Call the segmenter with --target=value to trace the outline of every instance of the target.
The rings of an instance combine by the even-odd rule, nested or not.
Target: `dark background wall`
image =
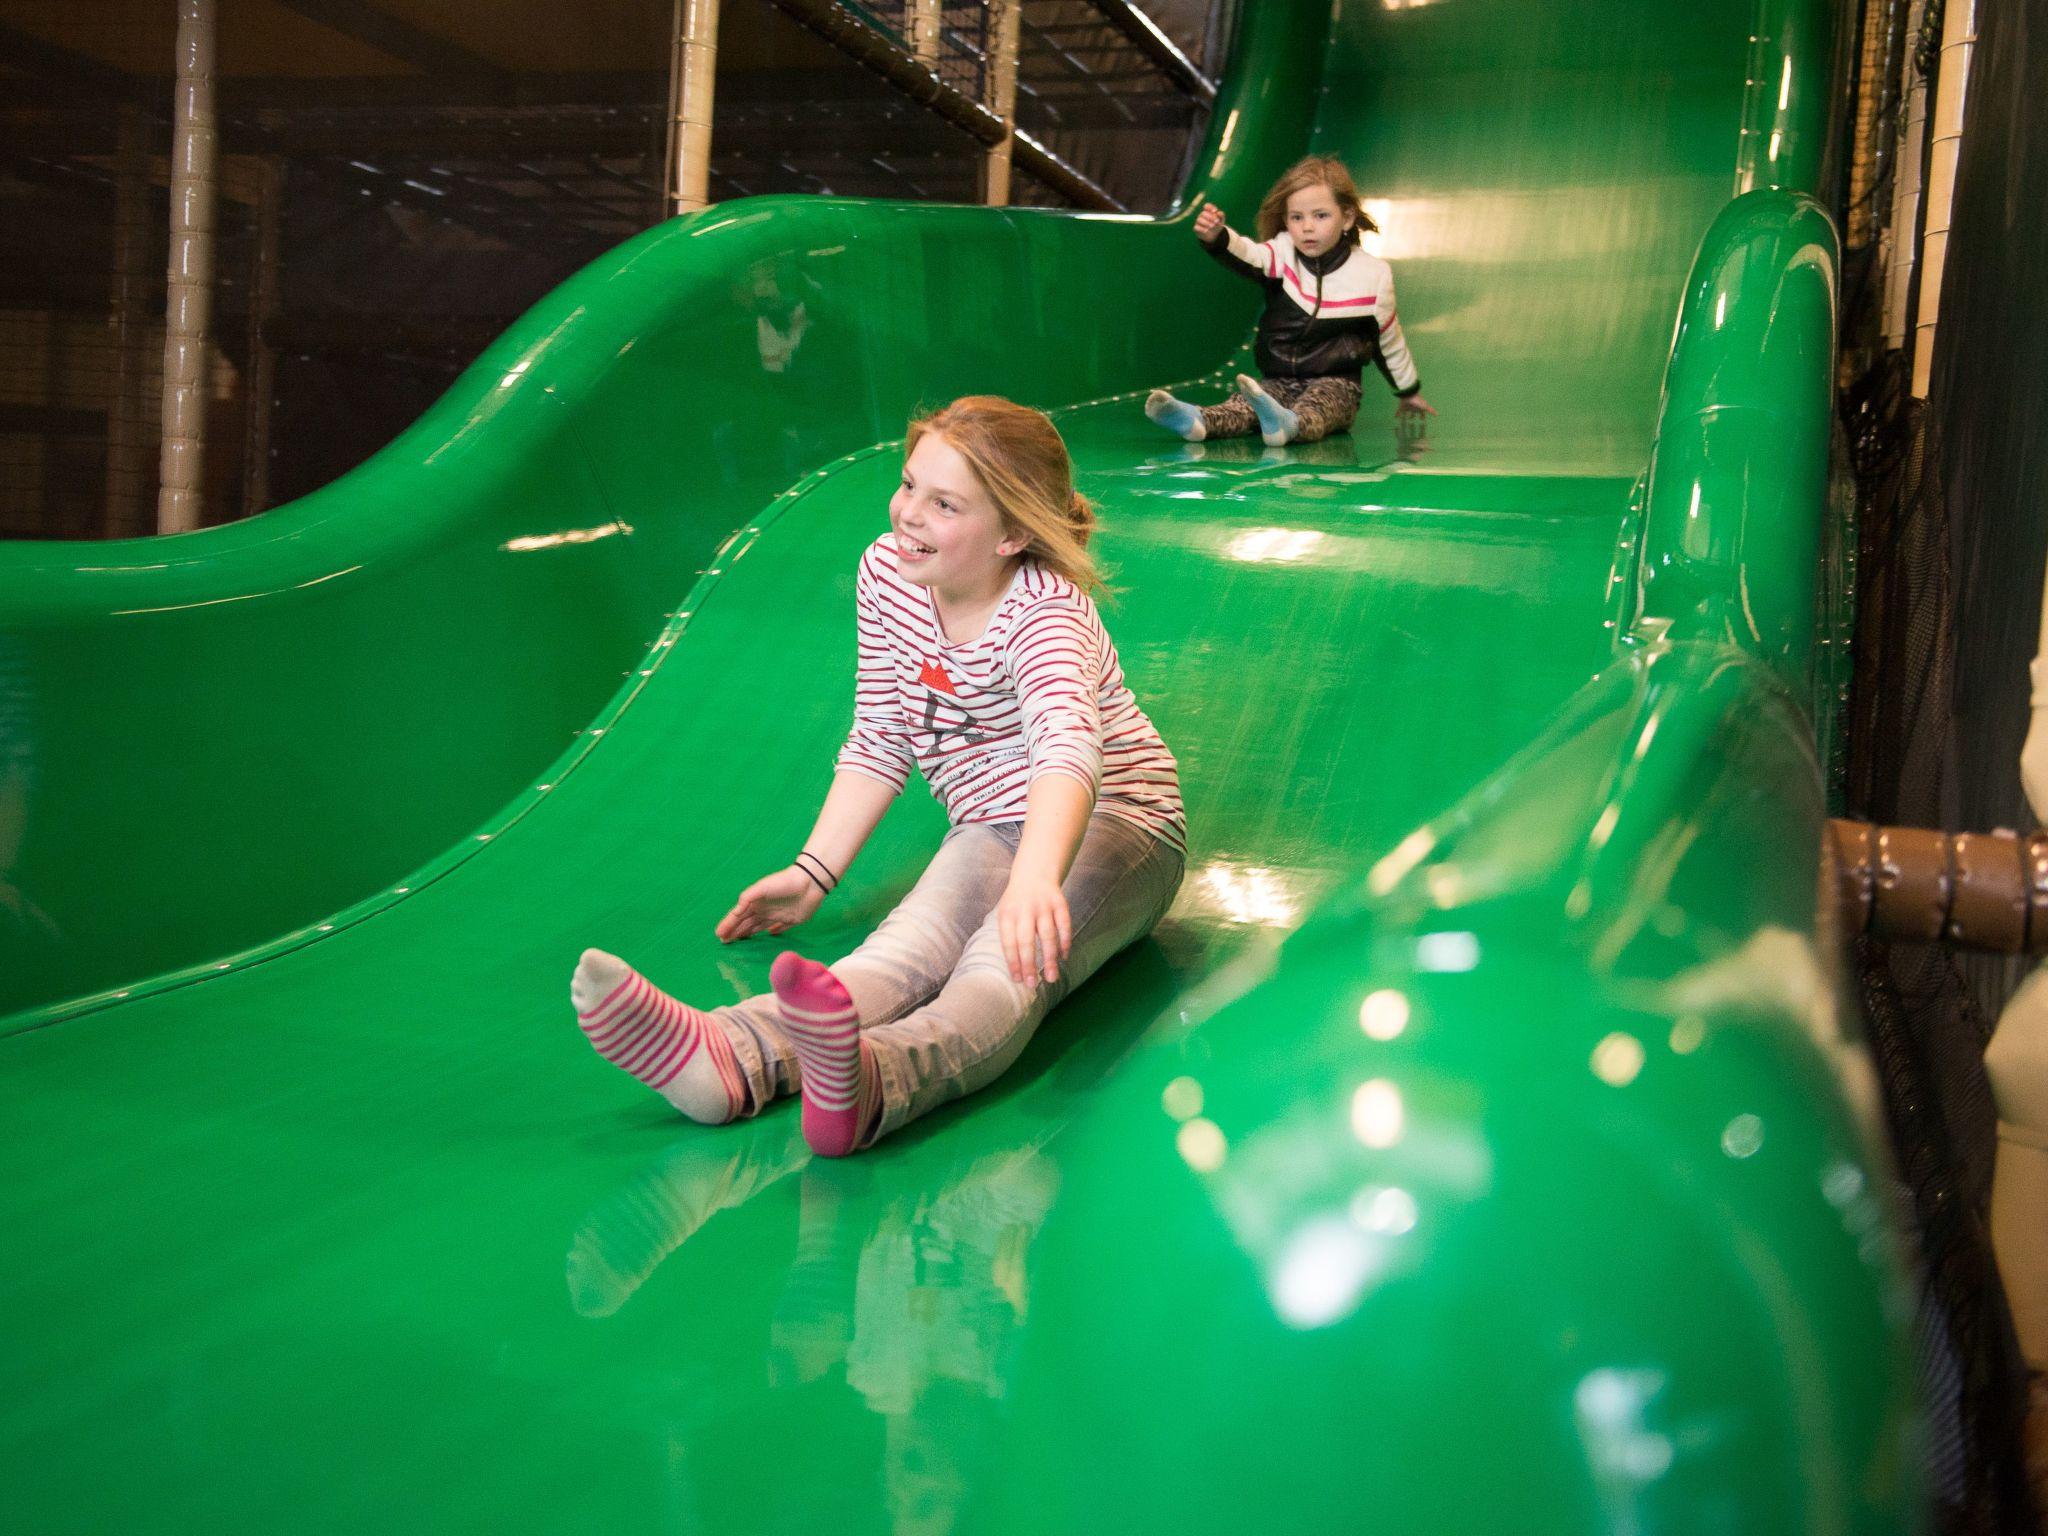
[[[1988,0],[1982,4],[1930,397],[1939,432],[1938,473],[1948,512],[1955,643],[1953,745],[1932,815],[1957,828],[2033,825],[2018,783],[2017,760],[2028,726],[2028,664],[2037,651],[2044,565],[2048,565],[2048,89],[2048,0]]]
[[[219,0],[217,71],[221,172],[204,520],[226,522],[296,497],[344,473],[410,423],[512,318],[601,251],[660,220],[673,0]],[[154,531],[176,7],[166,0],[0,0],[0,538],[92,538]],[[723,0],[709,190],[714,201],[774,191],[977,202],[984,146],[848,58],[766,0]],[[1086,0],[1024,0],[1017,122],[1134,211],[1162,211],[1175,195],[1206,111]],[[986,92],[987,6],[973,0],[945,5],[939,77],[976,100]],[[1224,42],[1220,0],[1145,0],[1144,11],[1213,77]],[[847,8],[884,34],[903,30],[903,0]],[[1013,202],[1059,206],[1062,196],[1018,171]]]
[[[2020,786],[2019,757],[2030,719],[2029,663],[2037,648],[2048,539],[2048,91],[2048,0],[1981,0],[1929,394],[1924,404],[1909,399],[1905,355],[1882,359],[1849,395],[1863,481],[1855,696],[1852,700],[1848,811],[1878,822],[1969,830],[2035,826]],[[1997,1123],[1982,1053],[2025,963],[1941,945],[1866,942],[1859,969],[1904,1198],[1912,1213],[1924,1283],[1921,1318],[1930,1482],[1938,1530],[1990,1535],[2032,1529],[2037,1514],[2024,1471],[2029,1382],[1990,1245],[1988,1220]],[[2048,1443],[2048,1420],[2031,1431]]]
[[[2037,650],[2048,537],[2048,91],[2048,0],[1981,0],[1929,397],[1923,407],[1904,400],[1904,357],[1897,358],[1879,386],[1865,526],[1852,808],[1877,820],[1967,830],[2036,825],[2021,791],[2017,761],[2030,721],[2029,663]],[[1994,1016],[2024,969],[2016,961],[1959,957],[1979,1008]]]

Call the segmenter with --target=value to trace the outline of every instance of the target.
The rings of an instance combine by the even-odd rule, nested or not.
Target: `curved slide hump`
[[[10,1032],[0,1038],[2,1472],[26,1528],[60,1530],[415,1530],[1068,1531],[1910,1532],[1920,1528],[1902,1281],[1867,1079],[1816,885],[1845,600],[1827,458],[1836,245],[1822,207],[1835,17],[1819,0],[1248,5],[1198,183],[1244,229],[1273,172],[1307,148],[1345,156],[1370,201],[1435,423],[1418,444],[1374,378],[1353,432],[1303,447],[1163,438],[1138,409],[1152,384],[1215,400],[1242,359],[1256,300],[1168,220],[766,199],[723,206],[630,243],[537,308],[407,438],[322,495],[232,529],[116,547],[0,549],[9,750],[0,760]],[[1167,920],[1062,1006],[1000,1083],[849,1160],[812,1161],[791,1105],[719,1130],[690,1125],[587,1049],[565,995],[580,950],[609,949],[700,1006],[762,991],[776,944],[711,941],[735,891],[800,846],[850,715],[852,565],[880,527],[907,411],[973,389],[1051,407],[1101,513],[1111,626],[1133,686],[1179,758],[1191,821],[1188,877]],[[929,857],[942,817],[907,795],[799,943],[831,959],[872,929]]]
[[[247,522],[169,539],[0,545],[0,1017],[38,1023],[128,996],[168,973],[199,976],[366,899],[374,905],[413,887],[430,859],[499,830],[532,784],[560,779],[634,680],[697,577],[776,495],[832,457],[899,434],[918,405],[977,388],[1048,405],[1128,391],[1213,368],[1242,338],[1231,282],[1185,235],[1192,209],[1162,220],[765,197],[729,204],[656,228],[593,264],[535,307],[411,430],[358,470],[310,497]],[[1247,201],[1303,144],[1320,50],[1315,29],[1277,5],[1248,14],[1197,185],[1233,205]]]

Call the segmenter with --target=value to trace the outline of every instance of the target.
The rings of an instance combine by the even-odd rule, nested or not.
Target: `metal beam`
[[[1207,106],[1213,106],[1217,92],[1216,84],[1131,0],[1088,0],[1094,9],[1126,37],[1153,63],[1191,97]]]
[[[1067,82],[1084,94],[1095,96],[1133,121],[1134,117],[1119,95],[1111,91],[1106,80],[1088,69],[1085,63],[1060,42],[1034,26],[1026,19],[1023,27],[1064,67]],[[1040,105],[1057,118],[1059,96],[1042,88],[1030,92]]]
[[[937,115],[989,146],[1000,142],[1007,127],[999,115],[944,82],[911,53],[868,25],[856,12],[834,0],[768,0],[773,5]],[[1080,207],[1109,211],[1129,211],[1121,201],[1030,135],[1018,130],[1013,136],[1013,160],[1018,167]]]

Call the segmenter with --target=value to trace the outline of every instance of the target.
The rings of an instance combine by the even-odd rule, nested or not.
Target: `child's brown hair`
[[[1341,161],[1331,156],[1307,156],[1286,171],[1263,199],[1257,214],[1258,239],[1269,241],[1286,228],[1287,202],[1292,195],[1308,187],[1323,186],[1328,188],[1341,214],[1351,215],[1354,221],[1341,238],[1341,243],[1358,244],[1365,232],[1377,232],[1378,226],[1365,210],[1351,174]]]
[[[1074,489],[1071,458],[1056,427],[1044,413],[997,396],[978,395],[961,398],[908,424],[905,459],[927,433],[939,435],[964,458],[987,492],[1007,530],[1029,540],[1023,554],[1088,593],[1102,587],[1102,577],[1086,546],[1095,524],[1094,506]]]

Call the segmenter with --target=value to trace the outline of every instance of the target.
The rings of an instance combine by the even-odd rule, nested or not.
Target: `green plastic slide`
[[[1828,488],[1836,239],[1822,207],[1837,21],[1823,0],[1258,0],[1241,8],[1229,74],[1184,207],[1164,220],[774,197],[719,206],[626,243],[536,306],[408,434],[326,491],[242,524],[158,541],[0,546],[0,1478],[9,1529],[57,1532],[1299,1532],[1907,1532],[1922,1528],[1904,1275],[1863,1053],[1817,889],[1828,758],[1847,632],[1843,510]],[[851,715],[853,562],[880,528],[910,412],[973,390],[1053,409],[1102,516],[1114,632],[1134,688],[1180,758],[1192,832],[1188,881],[1168,921],[1065,1004],[999,1085],[844,1163],[810,1159],[791,1104],[722,1131],[692,1127],[589,1051],[566,990],[583,947],[608,948],[701,1005],[760,991],[776,941],[720,948],[710,930],[738,889],[800,845]],[[1245,358],[1257,295],[1203,255],[1189,231],[1198,192],[1246,229],[1264,187],[1309,148],[1346,157],[1378,218],[1435,424],[1405,445],[1375,378],[1352,433],[1302,448],[1176,443],[1142,417],[1150,386],[1215,399]],[[832,959],[878,922],[930,854],[942,817],[910,793],[797,945]]]

